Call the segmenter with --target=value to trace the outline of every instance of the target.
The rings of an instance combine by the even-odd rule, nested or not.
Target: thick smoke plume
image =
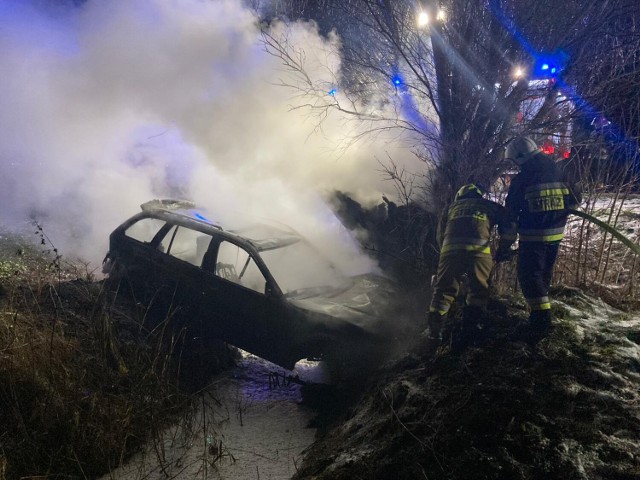
[[[56,3],[3,0],[0,5],[3,26],[0,33],[0,146],[0,220],[5,228],[24,225],[31,219],[38,220],[57,247],[67,257],[81,257],[98,265],[106,251],[109,232],[151,198],[186,197],[211,208],[220,218],[232,212],[248,212],[286,222],[329,250],[352,271],[372,268],[365,256],[355,255],[355,245],[322,200],[323,193],[335,189],[350,191],[361,199],[377,197],[394,189],[380,177],[378,159],[412,157],[408,149],[384,141],[356,145],[344,151],[339,148],[345,137],[345,119],[330,115],[320,129],[304,109],[297,109],[292,90],[277,86],[288,74],[278,59],[266,53],[260,42],[259,19],[237,0],[91,0],[76,6]],[[339,72],[339,38],[321,38],[312,24],[289,25],[291,40],[305,53],[310,74],[320,76]]]

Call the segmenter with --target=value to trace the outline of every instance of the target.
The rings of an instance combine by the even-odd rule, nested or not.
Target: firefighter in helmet
[[[503,206],[484,198],[484,190],[476,184],[471,183],[460,187],[448,211],[446,227],[440,254],[438,269],[427,321],[427,352],[432,353],[441,342],[443,322],[460,289],[460,283],[464,275],[468,275],[468,288],[462,321],[457,333],[452,340],[452,349],[462,349],[470,343],[477,332],[476,326],[486,307],[489,295],[488,280],[493,267],[493,261],[490,249],[490,238],[494,225],[503,223],[506,212]]]
[[[568,215],[567,208],[576,208],[581,200],[580,194],[567,179],[553,159],[542,151],[533,139],[525,136],[516,138],[508,144],[505,153],[505,158],[513,161],[520,167],[520,171],[511,182],[505,204],[510,220],[501,236],[501,241],[496,256],[498,262],[510,258],[509,251],[512,244],[518,239],[518,277],[523,294],[530,308],[530,312],[527,336],[530,343],[535,344],[549,333],[552,328],[549,291],[553,271]]]

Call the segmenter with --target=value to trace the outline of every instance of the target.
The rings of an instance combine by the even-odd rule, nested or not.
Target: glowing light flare
[[[542,53],[535,55],[535,62],[533,70],[534,74],[534,77],[543,78],[551,78],[560,74],[568,61],[568,55],[562,51],[552,52]]]
[[[436,18],[438,21],[442,22],[446,21],[446,13],[444,9],[439,9],[437,13]]]
[[[555,148],[554,146],[549,144],[545,144],[542,148],[542,152],[548,155],[550,155],[554,153],[555,152]]]
[[[328,92],[328,95],[333,96],[335,96],[337,94],[337,90],[334,88],[332,89]]]
[[[213,224],[213,222],[203,215],[195,211],[191,210],[191,212],[195,218],[210,224]]]
[[[525,70],[521,67],[516,67],[513,72],[513,76],[516,78],[521,78],[524,76],[525,72]]]
[[[403,82],[401,77],[397,75],[392,78],[392,82],[394,86],[398,86],[402,85]]]
[[[428,13],[424,11],[420,11],[418,15],[417,22],[418,27],[422,28],[427,26],[429,24],[430,20],[429,15]]]

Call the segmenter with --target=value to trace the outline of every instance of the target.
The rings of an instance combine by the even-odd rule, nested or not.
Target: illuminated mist
[[[391,157],[400,165],[415,161],[408,147],[379,139],[340,150],[348,129],[344,119],[331,115],[318,131],[316,121],[303,110],[291,110],[296,104],[291,91],[275,85],[288,74],[277,59],[265,53],[259,42],[258,19],[237,0],[90,0],[77,8],[43,1],[2,0],[0,39],[0,155],[0,220],[5,229],[26,226],[30,218],[36,218],[65,257],[82,257],[97,266],[106,252],[109,232],[138,209],[140,204],[152,198],[183,197],[209,207],[220,219],[233,212],[249,212],[283,221],[299,230],[354,273],[374,268],[365,256],[356,254],[356,247],[322,199],[323,194],[336,188],[353,193],[360,201],[379,200],[382,193],[393,195],[393,186],[382,179],[378,161]],[[329,64],[335,74],[339,71],[338,38],[322,39],[310,24],[291,25],[290,37],[306,52],[311,74],[327,75],[326,66],[313,70],[316,57]]]

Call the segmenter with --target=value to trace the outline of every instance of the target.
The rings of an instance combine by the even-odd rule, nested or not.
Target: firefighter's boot
[[[442,342],[442,330],[445,316],[439,312],[433,311],[428,313],[427,322],[427,328],[424,333],[426,340],[426,344],[425,351],[426,355],[430,356],[434,354]]]
[[[455,354],[462,352],[471,346],[476,346],[481,342],[484,322],[484,309],[479,306],[468,305],[463,308],[462,319],[458,327],[452,336],[451,348],[451,352]]]
[[[551,312],[548,308],[547,310],[535,310],[531,312],[529,319],[527,342],[532,346],[537,345],[541,340],[549,335],[553,328],[551,317]]]

